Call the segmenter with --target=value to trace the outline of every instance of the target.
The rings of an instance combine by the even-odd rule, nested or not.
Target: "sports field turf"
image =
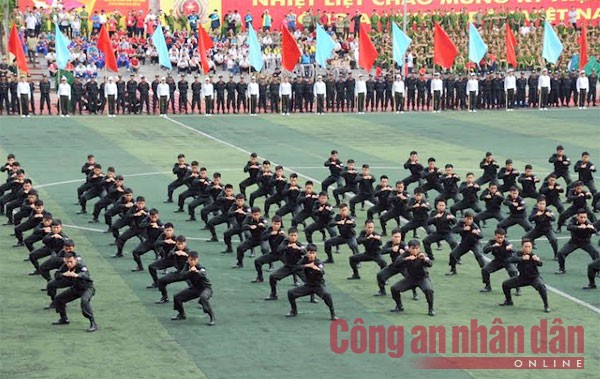
[[[172,180],[171,168],[179,152],[222,175],[225,183],[239,183],[245,176],[242,170],[250,151],[277,163],[305,179],[322,180],[328,175],[323,165],[331,149],[338,149],[341,159],[355,158],[357,164],[370,163],[374,175],[388,174],[392,183],[408,175],[402,166],[411,150],[418,150],[422,162],[434,155],[440,168],[451,161],[462,178],[471,169],[479,176],[478,163],[487,151],[493,151],[500,164],[510,157],[520,171],[530,162],[538,176],[545,176],[552,169],[546,160],[560,143],[574,162],[585,149],[591,153],[593,162],[600,163],[599,110],[544,111],[419,114],[316,115],[203,117],[175,116],[170,119],[146,117],[1,118],[0,155],[14,152],[39,191],[49,210],[64,221],[66,234],[76,241],[76,248],[89,266],[97,291],[92,304],[101,330],[92,334],[84,333],[88,322],[80,315],[78,301],[68,305],[71,326],[53,327],[57,314],[43,309],[48,299],[40,289],[44,284],[40,277],[27,277],[32,265],[23,261],[26,249],[13,247],[12,227],[0,228],[0,249],[3,255],[0,270],[0,378],[242,378],[425,378],[499,378],[511,373],[491,370],[418,371],[408,344],[403,358],[391,358],[385,354],[334,354],[330,348],[328,312],[322,301],[316,306],[303,299],[298,302],[300,315],[296,320],[282,317],[289,310],[285,294],[291,286],[291,278],[279,283],[279,302],[266,302],[262,299],[269,293],[268,284],[249,284],[255,276],[252,259],[246,257],[244,270],[230,270],[234,257],[220,254],[224,244],[204,242],[209,235],[200,222],[184,222],[187,214],[174,214],[175,204],[164,204],[167,183]],[[589,256],[578,250],[567,259],[567,275],[553,276],[557,266],[547,241],[539,241],[537,252],[545,261],[542,271],[546,283],[570,298],[550,291],[551,314],[543,314],[540,296],[529,286],[509,310],[496,305],[503,300],[500,284],[507,276],[502,270],[492,276],[493,293],[480,294],[480,270],[472,256],[465,256],[457,277],[446,278],[448,246],[444,244],[431,271],[435,290],[437,317],[427,317],[424,297],[416,303],[404,297],[406,311],[400,315],[387,312],[394,306],[391,297],[375,298],[377,265],[363,262],[360,281],[347,281],[349,249],[343,248],[334,265],[327,266],[326,280],[339,315],[351,324],[360,316],[366,325],[404,325],[407,342],[414,325],[463,325],[474,319],[490,327],[494,318],[501,318],[505,325],[533,326],[543,319],[561,318],[564,325],[582,325],[585,329],[585,354],[585,366],[585,370],[533,370],[514,373],[523,378],[596,378],[600,368],[599,291],[582,291]],[[189,247],[199,251],[216,293],[212,300],[218,324],[211,329],[196,302],[186,303],[188,321],[172,322],[172,304],[154,305],[160,293],[144,288],[151,282],[148,273],[130,273],[134,265],[130,252],[136,241],[127,242],[125,259],[109,259],[115,251],[110,235],[101,233],[104,224],[87,224],[91,216],[76,215],[75,194],[83,178],[80,169],[88,153],[93,153],[104,168],[114,166],[137,195],[145,195],[148,206],[160,209],[162,222],[174,221],[177,232],[193,238]],[[509,238],[516,241],[523,233],[518,226],[509,230]],[[487,222],[486,240],[492,236],[495,222]],[[170,297],[185,285],[179,283],[169,286]],[[144,256],[145,267],[153,260],[153,252]],[[359,225],[365,220],[366,212],[358,211]],[[560,234],[559,246],[565,243],[568,233]],[[221,241],[223,229],[217,228]]]

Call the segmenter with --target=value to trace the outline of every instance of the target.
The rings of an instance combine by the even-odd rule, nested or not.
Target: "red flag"
[[[588,49],[587,36],[587,32],[585,24],[581,26],[581,28],[579,40],[580,47],[579,66],[579,70],[583,70],[585,66],[588,62]]]
[[[293,71],[301,56],[301,51],[296,41],[289,31],[286,25],[282,25],[282,49],[281,53],[282,57],[282,64],[283,68],[290,72]]]
[[[210,68],[207,56],[207,51],[214,46],[213,40],[203,27],[202,25],[199,25],[199,31],[198,35],[199,39],[199,54],[200,56],[202,69],[204,74],[207,74],[210,70]]]
[[[507,63],[512,65],[515,69],[517,66],[517,61],[515,49],[516,44],[516,40],[514,35],[508,23],[506,25],[506,57]]]
[[[433,62],[438,65],[442,67],[447,69],[451,68],[458,53],[458,49],[446,33],[440,26],[438,23],[435,23],[434,38],[434,58]]]
[[[370,72],[373,65],[378,56],[378,53],[369,36],[366,29],[366,24],[360,23],[359,46],[359,57],[358,62],[360,67],[364,68],[368,72]]]
[[[111,43],[110,38],[105,28],[105,24],[102,24],[99,35],[98,39],[97,44],[98,49],[104,53],[105,61],[105,67],[109,70],[114,72],[118,72],[118,68],[114,51]]]
[[[18,34],[16,26],[13,24],[10,35],[8,45],[9,52],[13,54],[16,58],[17,68],[21,71],[28,73],[29,71],[28,67],[27,62],[21,41],[21,40]]]

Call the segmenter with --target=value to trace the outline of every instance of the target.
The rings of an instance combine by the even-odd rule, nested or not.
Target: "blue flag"
[[[554,65],[558,60],[561,54],[563,49],[563,45],[552,27],[548,21],[545,21],[544,29],[543,48],[542,57]]]
[[[479,33],[473,24],[474,23],[469,23],[469,44],[468,46],[469,60],[477,64],[482,60],[488,50],[488,46],[484,42],[481,37]]]
[[[57,65],[59,69],[66,69],[66,65],[72,57],[69,49],[70,41],[60,30],[58,24],[55,24],[55,45],[56,59]]]
[[[406,52],[412,41],[397,25],[394,21],[392,24],[393,56],[393,60],[401,67],[404,63],[404,56]]]
[[[248,33],[249,56],[249,60],[252,67],[258,72],[262,70],[264,63],[263,57],[260,45],[256,34],[252,26],[249,24]]]
[[[172,70],[172,66],[169,57],[168,49],[166,43],[162,28],[159,24],[156,29],[152,36],[152,44],[156,47],[158,54],[159,61],[159,65],[167,68]]]
[[[315,61],[321,66],[325,68],[327,65],[327,60],[331,57],[335,47],[335,43],[329,34],[322,28],[320,24],[317,24]]]

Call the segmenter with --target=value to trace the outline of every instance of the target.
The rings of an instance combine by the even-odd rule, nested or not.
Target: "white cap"
[[[320,75],[318,75],[318,79],[322,79],[322,76]]]
[[[471,76],[475,76],[477,75],[473,72],[471,72],[470,74]]]
[[[586,73],[585,70],[581,70],[580,73],[581,74],[585,74]]]
[[[66,81],[68,79],[64,76],[61,77],[61,82],[62,80]]]
[[[114,79],[112,76],[110,77],[108,77],[108,81],[113,81]]]
[[[166,80],[166,79],[164,76],[159,79],[162,81]]]
[[[441,73],[437,72],[433,75],[436,76],[440,76],[440,74]]]

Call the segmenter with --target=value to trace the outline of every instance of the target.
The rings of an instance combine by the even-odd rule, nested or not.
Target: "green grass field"
[[[220,254],[224,245],[204,242],[209,235],[200,222],[185,222],[186,214],[173,214],[174,204],[163,204],[173,162],[179,152],[222,175],[225,183],[239,183],[244,177],[242,169],[250,151],[277,163],[307,179],[322,180],[328,175],[323,165],[331,149],[338,149],[341,159],[355,158],[357,164],[370,163],[374,175],[388,174],[392,182],[407,175],[402,166],[410,150],[418,150],[422,162],[434,155],[440,168],[451,161],[462,178],[471,169],[479,176],[478,163],[486,151],[493,151],[499,163],[510,157],[519,171],[529,162],[540,177],[552,169],[546,159],[560,143],[574,162],[584,150],[590,151],[593,161],[600,162],[599,110],[538,112],[534,111],[424,114],[306,115],[251,117],[115,117],[31,118],[2,118],[0,154],[15,153],[49,209],[67,225],[65,233],[74,239],[92,274],[97,291],[92,303],[101,330],[92,334],[84,333],[88,322],[80,315],[78,301],[68,305],[71,326],[53,327],[57,314],[43,309],[49,300],[40,289],[45,285],[40,277],[28,277],[32,265],[22,261],[26,256],[26,248],[13,248],[12,227],[0,226],[0,250],[4,256],[0,271],[0,378],[201,378],[304,378],[308,375],[322,379],[383,377],[428,378],[498,378],[501,374],[493,370],[420,371],[414,367],[415,357],[406,345],[405,357],[394,359],[385,354],[334,354],[330,348],[328,312],[323,304],[312,305],[305,299],[299,301],[300,318],[290,320],[282,316],[289,310],[285,292],[292,285],[290,278],[279,283],[280,301],[267,303],[262,299],[269,293],[268,284],[249,284],[256,275],[250,257],[243,270],[230,270],[234,257]],[[360,317],[366,325],[404,325],[408,342],[410,328],[417,325],[463,325],[474,319],[490,327],[494,318],[501,318],[505,325],[535,326],[542,319],[562,319],[563,325],[582,325],[585,329],[585,354],[585,369],[572,371],[550,370],[518,371],[519,378],[593,378],[600,369],[599,291],[582,291],[589,256],[578,250],[567,261],[568,275],[553,276],[557,266],[547,241],[539,241],[537,253],[546,260],[542,270],[546,283],[566,296],[550,291],[551,314],[543,314],[539,295],[529,286],[521,297],[514,298],[515,307],[507,310],[496,305],[503,300],[500,284],[507,276],[502,270],[492,276],[493,293],[480,294],[480,271],[474,259],[465,255],[457,277],[446,278],[448,246],[444,244],[431,271],[436,295],[436,318],[427,317],[424,298],[417,303],[405,298],[405,313],[398,315],[387,312],[394,306],[391,297],[375,298],[377,265],[364,262],[360,281],[349,281],[348,249],[344,247],[335,264],[328,267],[326,278],[339,315],[351,324]],[[160,294],[144,287],[151,282],[148,273],[131,273],[134,239],[127,242],[125,259],[109,259],[115,250],[102,224],[87,224],[91,216],[77,215],[76,190],[83,179],[79,169],[90,152],[105,167],[114,166],[137,195],[145,195],[148,205],[160,209],[162,222],[174,221],[177,232],[193,238],[189,246],[199,252],[216,291],[212,302],[219,324],[207,328],[204,315],[195,302],[186,303],[188,321],[172,322],[172,304],[154,305]],[[523,233],[517,226],[508,231],[510,239],[517,240]],[[484,231],[486,239],[492,236],[494,223],[490,222]],[[179,283],[169,286],[171,296],[185,284]],[[146,267],[154,257],[151,252],[143,257]],[[365,220],[366,212],[358,211],[359,225]],[[568,233],[561,233],[559,245],[565,244]]]

